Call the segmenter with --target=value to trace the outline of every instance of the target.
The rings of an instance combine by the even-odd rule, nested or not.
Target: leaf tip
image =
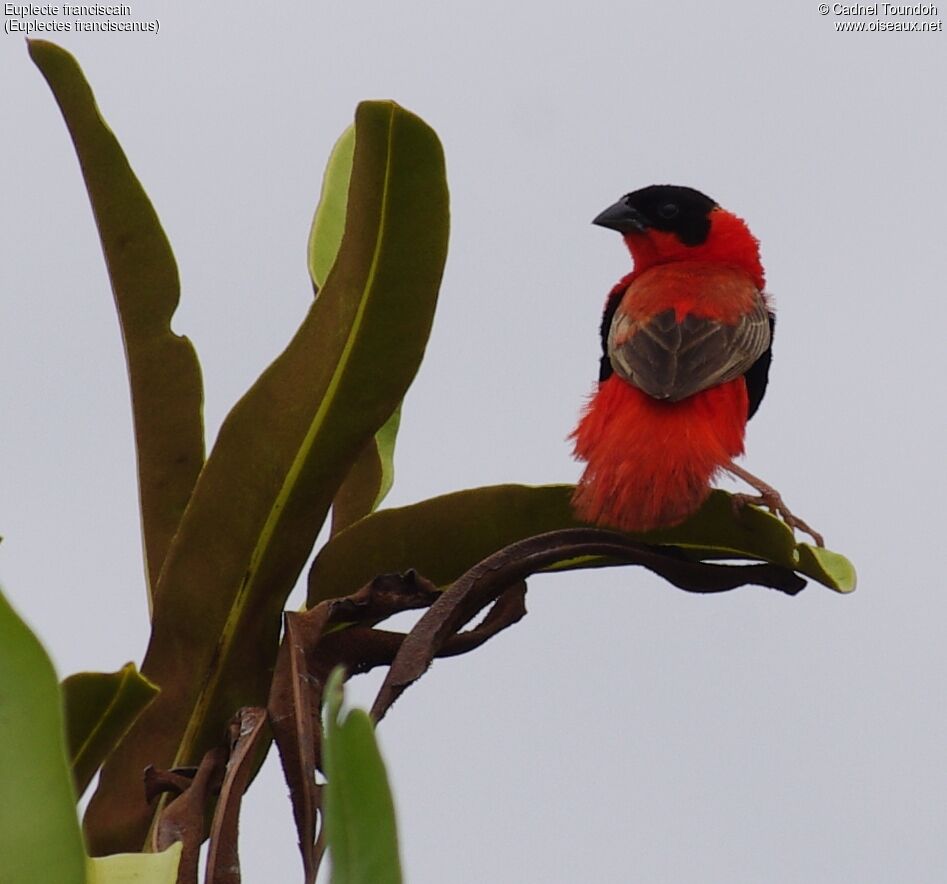
[[[27,50],[31,58],[36,62],[38,54],[47,53],[59,53],[65,55],[69,55],[69,53],[59,45],[46,40],[26,37]]]
[[[826,586],[842,594],[848,594],[854,591],[857,585],[857,575],[854,565],[844,555],[822,547],[817,547],[807,543],[799,543],[796,549],[801,567],[811,569],[805,572]]]

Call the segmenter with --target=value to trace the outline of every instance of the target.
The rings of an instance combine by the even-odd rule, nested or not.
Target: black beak
[[[592,224],[623,233],[642,232],[649,226],[647,221],[641,213],[626,204],[622,199],[606,209],[593,219]]]

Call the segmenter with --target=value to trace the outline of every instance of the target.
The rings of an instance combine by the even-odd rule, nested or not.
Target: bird
[[[625,195],[594,218],[593,224],[621,233],[634,267],[609,291],[599,331],[602,351],[598,382],[571,435],[575,456],[586,464],[572,497],[573,512],[583,521],[630,532],[644,532],[680,524],[697,511],[710,494],[713,480],[724,471],[744,481],[758,493],[732,495],[735,512],[750,504],[768,508],[793,529],[808,533],[820,547],[824,538],[789,510],[778,491],[734,461],[743,454],[746,423],[758,410],[767,389],[776,319],[772,299],[767,295],[759,242],[743,220],[695,188],[668,184],[648,186]]]

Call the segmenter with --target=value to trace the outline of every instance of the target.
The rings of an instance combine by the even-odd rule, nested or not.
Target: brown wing
[[[700,391],[733,379],[745,373],[770,345],[770,326],[765,305],[760,297],[753,310],[734,325],[688,314],[679,324],[673,309],[663,311],[643,323],[634,320],[619,309],[614,315],[608,335],[608,355],[615,372],[628,382],[656,399],[678,401]]]

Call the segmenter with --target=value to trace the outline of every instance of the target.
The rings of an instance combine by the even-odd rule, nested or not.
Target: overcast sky
[[[947,876],[945,667],[947,596],[940,559],[944,542],[944,387],[947,34],[839,31],[817,4],[699,3],[290,2],[271,7],[241,1],[224,4],[132,3],[134,19],[160,19],[159,34],[64,34],[160,216],[178,257],[183,293],[174,328],[192,337],[203,363],[209,441],[229,407],[287,342],[310,302],[305,242],[327,154],[361,98],[393,98],[429,121],[445,143],[452,201],[451,249],[430,346],[404,409],[391,505],[491,482],[573,482],[580,473],[565,439],[597,374],[597,327],[606,291],[631,265],[618,237],[588,222],[622,193],[654,182],[694,185],[746,219],[757,236],[780,316],[769,395],[748,429],[746,467],[779,487],[790,505],[858,566],[860,588],[847,598],[813,585],[795,599],[754,587],[706,598],[684,594],[633,568],[532,579],[526,620],[472,655],[440,663],[391,711],[378,732],[394,786],[407,880],[415,884],[506,882],[942,882]],[[18,35],[0,35],[4,112],[0,234],[0,583],[51,651],[60,674],[140,662],[147,638],[131,422],[122,348],[102,256],[77,163],[58,109]],[[247,884],[300,880],[294,833],[278,767],[269,762],[245,808],[243,860]],[[379,680],[365,677],[350,693],[367,704]],[[880,20],[937,22],[941,13]]]

